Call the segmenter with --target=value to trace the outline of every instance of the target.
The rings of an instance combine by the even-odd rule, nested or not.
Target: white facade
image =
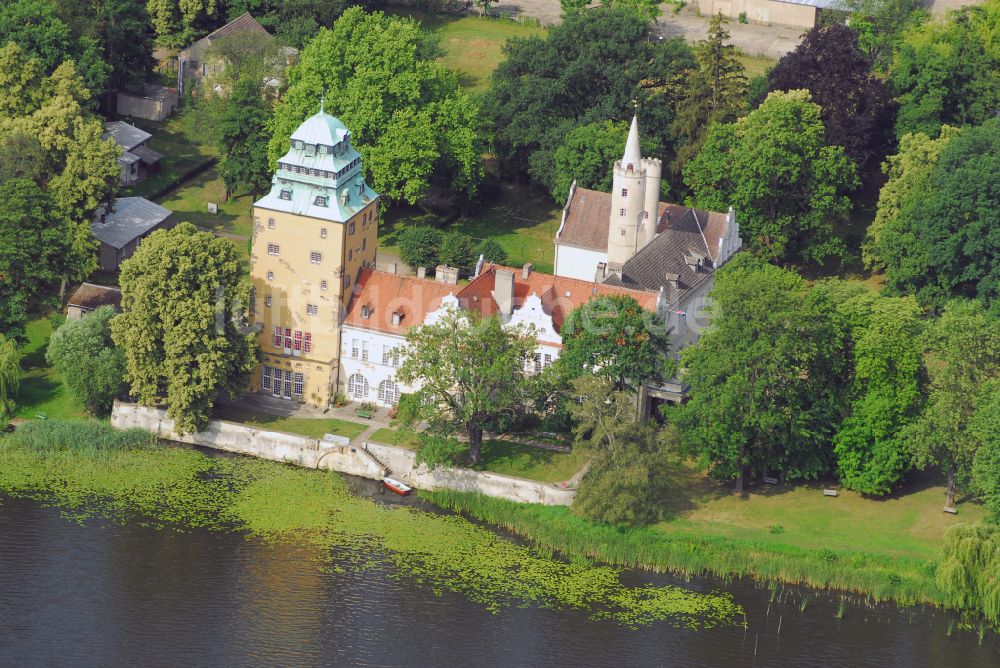
[[[346,383],[345,390],[348,400],[358,402],[370,402],[380,406],[392,406],[398,403],[399,394],[412,392],[414,388],[404,385],[396,380],[396,374],[402,362],[401,351],[405,345],[405,337],[346,325],[342,328],[341,372]]]
[[[554,275],[592,282],[597,278],[598,265],[608,261],[608,253],[604,252],[557,243],[555,249]]]

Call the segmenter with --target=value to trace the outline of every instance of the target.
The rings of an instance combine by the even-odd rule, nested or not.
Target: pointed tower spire
[[[641,161],[637,115],[633,116],[626,144],[624,155],[622,161],[622,166],[627,169],[631,166],[634,169],[638,169]]]

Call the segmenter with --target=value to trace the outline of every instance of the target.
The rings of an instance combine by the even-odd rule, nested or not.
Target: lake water
[[[930,609],[868,608],[849,604],[838,621],[839,598],[795,590],[771,603],[771,592],[748,581],[726,585],[701,581],[686,584],[699,590],[728,589],[747,612],[749,625],[696,631],[659,623],[633,631],[611,621],[593,621],[585,612],[511,607],[494,614],[455,593],[438,594],[388,570],[330,572],[314,548],[267,544],[238,535],[200,531],[182,532],[92,521],[83,526],[65,520],[58,510],[27,501],[0,497],[0,666],[754,666],[951,666],[970,668],[1000,666],[1000,640],[990,633],[981,647],[973,632],[958,630],[948,637],[949,615]],[[626,572],[629,582],[677,582],[668,577]],[[371,494],[372,485],[354,481],[355,489]]]

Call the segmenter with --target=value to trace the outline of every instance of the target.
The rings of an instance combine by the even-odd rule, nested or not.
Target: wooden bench
[[[359,417],[366,419],[371,419],[373,414],[371,410],[366,408],[359,408],[356,412]]]
[[[823,489],[823,492],[824,496],[837,497],[838,495],[838,491],[834,489]]]
[[[763,482],[767,484],[775,485],[778,484],[778,479],[774,477],[764,476],[763,478]]]
[[[945,506],[943,509],[943,512],[951,514],[957,514],[957,508]]]

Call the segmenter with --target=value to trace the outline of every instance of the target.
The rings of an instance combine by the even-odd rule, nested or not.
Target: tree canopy
[[[7,337],[0,333],[0,429],[6,429],[10,418],[13,414],[16,405],[15,400],[17,395],[22,374],[20,363],[21,358],[16,343],[13,338]]]
[[[241,331],[238,320],[243,314],[237,295],[242,274],[237,253],[232,244],[207,232],[199,232],[190,223],[183,223],[171,230],[158,230],[143,240],[132,257],[121,265],[122,311],[111,323],[113,341],[125,355],[125,379],[129,384],[131,394],[147,405],[164,404],[180,432],[193,432],[205,425],[220,390],[234,395],[243,392],[256,362],[255,335]]]
[[[992,389],[984,391],[980,398],[980,403],[976,406],[970,427],[974,438],[980,443],[973,460],[972,477],[972,487],[990,512],[992,523],[1000,524],[1000,382],[994,382]]]
[[[881,71],[887,70],[892,60],[895,48],[903,33],[917,26],[928,17],[928,12],[924,9],[919,0],[844,0],[841,4],[850,13],[849,26],[858,34],[858,45],[876,70]]]
[[[685,181],[692,191],[694,205],[711,210],[724,211],[731,206],[735,208],[746,248],[763,258],[774,261],[805,260],[819,262],[831,257],[843,257],[845,245],[834,233],[835,224],[844,222],[850,210],[850,203],[844,192],[853,189],[858,183],[855,165],[846,156],[842,147],[826,145],[820,106],[812,102],[809,91],[771,92],[761,106],[736,122],[713,125],[700,152],[684,169]]]
[[[607,379],[619,391],[635,391],[646,382],[661,382],[672,376],[673,369],[669,355],[669,340],[664,323],[651,312],[647,311],[631,296],[615,294],[595,297],[569,313],[560,331],[563,347],[557,362],[570,378],[591,374]]]
[[[752,474],[778,473],[792,479],[814,477],[828,469],[832,460],[829,444],[843,411],[842,389],[848,368],[843,357],[844,334],[829,318],[831,304],[822,292],[810,291],[796,273],[766,264],[749,254],[739,254],[717,271],[712,294],[712,324],[696,344],[683,350],[684,380],[690,385],[689,401],[670,411],[670,419],[678,425],[688,448],[717,480],[735,480],[740,491]]]
[[[213,27],[222,14],[226,2],[218,0],[147,0],[147,10],[158,40],[168,46],[175,47],[186,46]]]
[[[73,394],[93,414],[105,414],[110,411],[114,400],[124,389],[123,377],[125,369],[124,357],[121,351],[115,347],[111,335],[111,321],[117,314],[112,306],[102,306],[79,320],[68,320],[54,332],[46,349],[46,361],[56,368]]]
[[[958,525],[950,529],[945,536],[942,558],[936,570],[936,579],[939,586],[948,596],[950,605],[960,610],[979,612],[991,623],[1000,625],[1000,590],[996,585],[996,575],[1000,570],[1000,527],[981,525]]]
[[[979,124],[991,117],[1000,106],[1000,41],[997,37],[997,26],[1000,21],[1000,0],[986,0],[981,4],[963,7],[935,20],[913,27],[907,31],[898,45],[891,69],[890,83],[900,105],[896,123],[896,134],[900,137],[911,132],[922,132],[933,138],[944,124],[956,126]]]
[[[915,294],[924,305],[940,308],[951,296],[976,297],[992,308],[1000,308],[1000,235],[1000,190],[996,185],[996,176],[1000,171],[1000,119],[992,119],[978,127],[965,127],[950,139],[947,133],[936,141],[919,135],[906,145],[906,153],[900,155],[892,168],[900,170],[894,189],[879,204],[880,213],[885,210],[885,221],[882,228],[876,230],[878,259],[886,266],[886,281],[889,287],[904,294]],[[933,162],[935,152],[941,155]]]
[[[231,95],[227,97],[218,130],[220,137],[222,160],[218,169],[226,188],[227,196],[240,190],[248,190],[255,196],[267,187],[271,174],[267,157],[267,147],[269,136],[267,128],[271,115],[271,110],[263,98],[260,80],[245,78],[237,82]]]
[[[835,24],[813,27],[794,50],[784,55],[768,75],[768,91],[809,90],[813,101],[821,107],[826,143],[832,146],[842,146],[847,156],[856,162],[863,174],[880,161],[887,151],[894,109],[886,84],[872,72],[871,62],[859,47],[857,34],[851,27]]]
[[[437,320],[408,331],[405,358],[397,374],[399,381],[420,387],[417,392],[420,416],[429,423],[432,432],[449,436],[462,433],[468,440],[469,458],[474,465],[479,462],[484,430],[499,430],[508,425],[523,411],[528,391],[525,368],[535,348],[534,334],[522,328],[504,327],[497,317],[485,318],[474,312],[450,308]]]
[[[634,112],[634,101],[640,103],[641,134],[651,142],[651,154],[665,159],[673,151],[669,129],[683,77],[695,64],[691,49],[679,38],[656,40],[651,35],[648,21],[627,10],[601,7],[568,17],[561,25],[552,27],[544,37],[511,40],[503,47],[506,58],[493,73],[491,84],[482,108],[493,136],[493,149],[506,176],[532,180],[549,188],[555,153],[571,129],[593,123],[628,121]]]
[[[376,12],[369,15],[356,6],[346,10],[330,30],[322,29],[301,53],[299,62],[288,71],[289,86],[272,119],[269,157],[273,165],[289,146],[289,137],[304,120],[317,112],[325,92],[325,108],[351,129],[355,145],[362,156],[369,183],[386,198],[416,203],[429,193],[432,184],[439,183],[470,196],[476,192],[483,175],[481,159],[484,147],[477,103],[459,88],[457,76],[435,60],[438,53],[431,39],[415,20]]]

